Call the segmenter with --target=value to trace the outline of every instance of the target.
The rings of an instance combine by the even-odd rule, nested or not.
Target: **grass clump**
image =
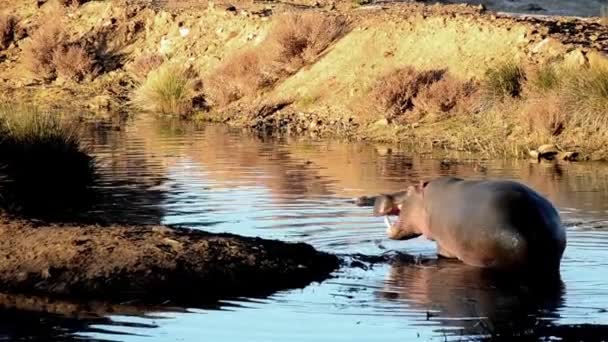
[[[189,68],[182,66],[173,64],[169,64],[161,67],[151,72],[144,83],[137,89],[132,102],[139,108],[146,111],[155,112],[166,114],[185,115],[191,114],[196,106],[197,93],[201,91],[202,86],[195,72]]]
[[[475,83],[470,81],[466,82],[457,79],[446,73],[440,80],[424,87],[413,100],[413,104],[420,116],[425,116],[439,120],[455,115],[462,114],[468,111],[472,110],[477,91],[477,87]]]
[[[553,64],[543,64],[531,72],[529,78],[526,83],[527,88],[529,88],[533,92],[540,93],[544,93],[553,90],[557,88],[561,85],[560,82],[561,81],[560,72],[557,66]]]
[[[347,24],[345,19],[341,17],[333,17],[327,16],[317,13],[307,13],[299,14],[289,13],[279,17],[275,23],[269,35],[269,43],[273,48],[276,60],[289,65],[295,68],[299,68],[304,63],[310,63],[335,40],[346,31]]]
[[[208,91],[215,105],[222,107],[243,97],[253,95],[265,89],[272,87],[278,81],[295,73],[304,65],[311,62],[333,42],[346,32],[348,24],[344,18],[331,16],[315,12],[307,13],[293,13],[282,15],[275,21],[268,34],[267,38],[256,47],[243,50],[231,56],[210,75],[208,85]]]
[[[92,184],[94,176],[94,162],[81,145],[79,132],[76,126],[60,119],[57,115],[40,112],[33,108],[23,108],[1,107],[0,112],[0,207],[7,211],[31,214],[57,215],[67,209],[75,208],[84,203],[88,188]]]
[[[77,82],[84,80],[88,76],[93,76],[96,72],[94,57],[78,44],[76,44],[69,46],[62,46],[55,49],[52,58],[52,62],[58,77],[59,77]]]
[[[487,70],[483,84],[483,89],[487,98],[493,100],[501,100],[508,98],[518,97],[521,95],[523,82],[525,81],[525,75],[523,69],[515,63],[506,63]]]
[[[421,91],[441,79],[445,72],[442,70],[435,70],[419,71],[412,67],[405,67],[391,72],[380,78],[371,91],[371,97],[381,109],[386,112],[389,118],[396,118],[402,116],[414,109],[414,100]]]
[[[593,67],[582,67],[575,70],[569,69],[564,77],[563,94],[567,101],[569,110],[575,114],[577,123],[583,125],[597,129],[605,129],[608,124],[608,67],[602,66],[597,66]]]
[[[17,19],[11,15],[0,15],[0,50],[8,48],[14,39],[14,36],[17,23]]]
[[[556,136],[560,135],[567,126],[569,117],[567,115],[565,99],[559,92],[553,92],[541,97],[529,99],[524,105],[521,118],[524,124],[527,125],[529,132],[536,132],[548,137]]]
[[[57,20],[46,20],[42,26],[36,30],[28,44],[24,47],[23,54],[24,63],[28,70],[34,74],[45,79],[50,79],[54,78],[56,69],[53,60],[56,49],[65,45],[68,40],[63,30],[62,24]]]

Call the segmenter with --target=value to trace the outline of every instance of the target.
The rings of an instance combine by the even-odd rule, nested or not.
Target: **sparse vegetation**
[[[399,117],[414,109],[414,100],[421,91],[441,79],[446,71],[440,70],[435,70],[419,71],[412,67],[398,69],[393,71],[380,78],[372,90],[370,96],[377,103],[381,110],[386,112],[388,117],[393,118]]]
[[[96,73],[95,66],[95,59],[84,48],[76,44],[69,46],[61,46],[55,49],[53,54],[52,63],[55,68],[57,76],[77,82],[82,81],[85,77],[94,75]]]
[[[575,115],[576,124],[589,127],[592,131],[604,131],[608,126],[608,67],[585,67],[567,70],[563,82],[563,95],[566,99],[567,103],[567,109]]]
[[[37,76],[47,79],[52,79],[55,75],[56,68],[53,62],[54,54],[57,48],[65,45],[67,40],[61,24],[59,20],[46,20],[35,32],[31,38],[30,42],[25,47],[23,53],[23,59],[28,70]]]
[[[298,68],[304,63],[310,63],[325,49],[335,40],[345,32],[347,25],[346,20],[341,17],[333,17],[324,15],[317,13],[309,13],[299,14],[289,13],[281,16],[277,19],[268,38],[268,43],[274,51],[276,60],[293,68]]]
[[[39,111],[34,108],[1,107],[0,115],[0,206],[6,210],[31,214],[43,212],[49,215],[59,214],[58,210],[64,210],[85,203],[84,195],[93,180],[94,170],[93,161],[82,148],[77,127],[53,114]]]
[[[279,80],[296,72],[305,64],[311,62],[334,41],[347,30],[348,24],[344,18],[329,16],[318,13],[291,13],[279,17],[271,29],[266,39],[255,48],[248,48],[233,55],[215,70],[209,79],[208,90],[215,104],[219,106],[224,106],[245,96],[251,96],[264,89],[269,88]]]
[[[0,50],[8,48],[14,38],[14,35],[17,23],[17,19],[11,15],[0,15]]]
[[[150,53],[138,57],[134,61],[131,67],[133,73],[135,77],[138,81],[143,82],[151,71],[155,70],[161,66],[165,61],[165,57],[157,53]]]
[[[136,92],[132,102],[139,108],[146,111],[155,112],[166,114],[185,115],[190,114],[194,108],[197,95],[202,89],[202,85],[196,72],[189,68],[183,66],[172,64],[167,64],[151,72],[146,80]]]
[[[547,136],[557,136],[561,134],[566,127],[568,118],[565,108],[566,106],[563,96],[557,92],[553,92],[542,97],[529,99],[524,105],[521,115],[521,119],[523,119],[523,123],[527,125],[529,132],[537,132]]]
[[[540,66],[535,69],[531,72],[528,80],[526,83],[527,89],[528,87],[531,92],[542,93],[552,90],[560,86],[560,77],[558,67],[557,65],[549,63]]]
[[[522,86],[525,79],[525,75],[523,70],[520,66],[513,62],[509,62],[490,69],[486,72],[486,76],[483,85],[483,92],[486,98],[490,100],[501,100],[510,97],[519,97],[522,91]]]
[[[444,119],[450,116],[461,114],[472,111],[474,106],[475,96],[478,89],[476,84],[471,81],[465,82],[457,79],[446,73],[440,80],[424,87],[413,100],[413,104],[420,116],[424,116],[431,117],[436,120]]]

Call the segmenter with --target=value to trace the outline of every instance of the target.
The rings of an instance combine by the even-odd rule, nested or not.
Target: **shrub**
[[[529,78],[525,84],[529,87],[532,92],[543,93],[554,89],[560,86],[560,78],[559,71],[557,66],[552,64],[543,64],[531,72]]]
[[[95,60],[84,48],[78,45],[72,45],[67,47],[61,46],[56,49],[53,54],[52,62],[58,76],[77,82],[82,81],[86,76],[93,75],[96,73],[95,66]]]
[[[468,110],[472,110],[473,97],[477,90],[476,86],[472,81],[464,82],[446,74],[443,78],[422,88],[414,99],[413,104],[416,110],[422,115],[428,115],[435,116],[439,118],[462,113]]]
[[[0,50],[8,48],[11,43],[14,39],[14,35],[16,27],[17,21],[15,17],[10,15],[0,15]]]
[[[245,96],[253,95],[258,91],[272,86],[276,81],[278,76],[274,73],[268,70],[261,53],[253,49],[249,49],[234,55],[225,63],[216,69],[214,73],[209,80],[208,93],[213,98],[215,105],[224,106]]]
[[[46,20],[42,26],[32,35],[31,40],[24,48],[23,53],[24,62],[29,71],[43,78],[49,79],[54,77],[56,69],[53,60],[54,54],[57,47],[64,46],[66,42],[66,37],[64,33],[60,22],[56,20]]]
[[[164,65],[156,70],[152,71],[140,88],[136,92],[132,102],[138,107],[143,110],[153,112],[159,112],[165,114],[176,114],[183,115],[191,113],[193,109],[193,100],[196,98],[199,85],[197,85],[197,76],[195,72],[183,66],[177,65]]]
[[[88,190],[94,179],[94,161],[85,151],[81,144],[77,127],[53,114],[40,112],[32,108],[16,108],[0,107],[0,206],[6,210],[33,214],[42,212],[46,215],[58,215],[60,211],[78,207],[83,204]]]
[[[486,72],[483,89],[486,96],[490,99],[501,100],[507,97],[519,97],[522,90],[522,84],[524,80],[524,72],[519,66],[513,63],[505,63],[495,68],[491,68]]]
[[[345,19],[341,17],[332,17],[316,13],[310,13],[298,14],[291,13],[279,16],[269,35],[269,43],[273,45],[276,56],[275,58],[279,61],[297,66],[304,62],[311,62],[325,49],[335,40],[345,32],[347,27],[347,23]]]
[[[158,68],[165,62],[165,58],[161,55],[157,53],[149,53],[141,56],[134,60],[131,68],[134,75],[137,80],[141,82],[141,81],[145,80],[149,73],[154,70]]]
[[[568,109],[576,115],[576,120],[578,124],[590,126],[605,129],[608,124],[608,118],[606,114],[608,111],[608,67],[595,66],[597,67],[584,67],[566,70],[563,80],[563,95],[566,99],[568,103]]]
[[[383,110],[387,111],[389,117],[397,117],[406,113],[414,108],[414,99],[421,90],[440,80],[444,74],[444,70],[438,70],[418,71],[411,67],[399,69],[387,74],[378,81],[372,90],[371,95],[374,100]]]
[[[522,122],[527,125],[530,131],[534,131],[553,136],[559,135],[566,128],[568,119],[565,99],[556,91],[541,97],[529,99],[524,106],[521,115]]]

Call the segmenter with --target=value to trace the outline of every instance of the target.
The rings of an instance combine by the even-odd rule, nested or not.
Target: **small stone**
[[[377,126],[384,127],[389,125],[389,120],[387,118],[383,118],[383,119],[378,120],[372,125]]]

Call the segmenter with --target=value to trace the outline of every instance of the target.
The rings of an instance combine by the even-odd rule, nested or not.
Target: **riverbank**
[[[444,149],[474,152],[496,157],[527,157],[527,151],[545,143],[554,143],[566,150],[580,151],[582,157],[596,160],[608,158],[605,111],[608,107],[608,66],[604,54],[608,49],[608,36],[601,18],[538,17],[499,15],[477,6],[408,4],[357,5],[347,2],[240,4],[205,3],[187,6],[156,6],[115,1],[95,1],[65,8],[48,2],[44,5],[7,3],[2,14],[14,17],[8,46],[0,52],[0,86],[4,101],[20,101],[44,107],[105,115],[109,113],[146,110],[197,120],[220,122],[269,134],[287,134],[354,139],[406,145],[415,152]],[[62,29],[44,27],[48,15],[61,18]],[[45,41],[53,42],[62,49],[44,45]],[[321,24],[328,29],[323,32],[313,30]],[[77,60],[79,69],[68,68]]]
[[[121,301],[160,304],[166,301],[191,305],[233,296],[259,296],[290,288],[303,287],[314,281],[325,280],[338,266],[338,257],[317,251],[307,244],[288,243],[257,238],[242,237],[230,234],[213,234],[200,231],[159,226],[85,226],[51,225],[1,218],[0,223],[0,289],[4,292],[44,295],[58,298]]]

